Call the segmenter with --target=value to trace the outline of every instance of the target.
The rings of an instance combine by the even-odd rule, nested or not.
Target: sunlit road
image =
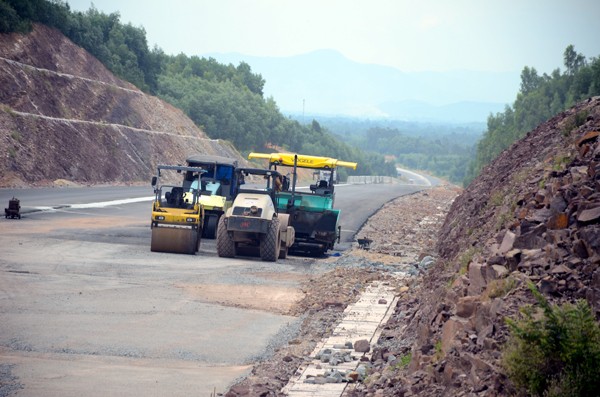
[[[89,187],[65,188],[11,189],[0,189],[0,202],[8,206],[8,202],[13,196],[21,200],[22,212],[27,213],[34,211],[48,211],[52,209],[62,211],[81,210],[89,208],[102,208],[102,211],[110,213],[110,208],[116,206],[124,209],[130,215],[138,217],[142,220],[149,218],[149,203],[153,194],[150,186],[136,187]],[[385,203],[396,197],[416,192],[428,187],[410,184],[366,184],[362,185],[336,185],[336,192],[335,207],[341,210],[342,237],[340,246],[335,248],[345,249],[354,238],[354,234],[366,220],[370,216]]]
[[[252,258],[225,259],[216,257],[214,240],[203,240],[200,252],[194,256],[150,252],[149,218],[152,189],[148,187],[115,187],[0,190],[0,201],[6,205],[13,196],[21,200],[23,215],[21,220],[0,219],[0,346],[1,383],[12,387],[17,396],[206,395],[214,391],[222,392],[237,378],[247,375],[253,363],[287,340],[297,326],[297,319],[285,313],[301,296],[298,285],[310,276],[315,259],[292,256],[275,264]],[[392,198],[415,191],[419,187],[396,185],[341,185],[336,188],[336,207],[342,209],[343,242],[336,248],[344,250],[367,217]]]

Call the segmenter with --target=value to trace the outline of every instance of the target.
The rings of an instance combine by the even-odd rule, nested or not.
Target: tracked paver
[[[292,153],[253,153],[248,154],[249,159],[264,159],[269,161],[269,169],[279,170],[284,169],[291,171],[291,180],[285,175],[282,181],[282,187],[276,203],[279,212],[288,214],[295,231],[295,242],[290,248],[291,253],[307,254],[318,257],[323,255],[329,250],[333,249],[335,243],[340,241],[341,234],[340,217],[340,210],[333,207],[335,198],[334,185],[337,170],[340,166],[356,170],[358,163],[339,160],[333,158]],[[310,192],[302,192],[297,190],[298,168],[311,169],[320,179],[310,186]]]
[[[349,383],[330,383],[320,384],[306,383],[307,379],[320,375],[329,370],[336,370],[343,373],[347,371],[356,370],[360,362],[360,357],[365,356],[370,358],[370,353],[358,353],[351,349],[340,349],[335,347],[342,346],[349,341],[353,343],[362,339],[367,339],[372,346],[378,339],[381,332],[380,325],[385,324],[393,312],[397,300],[392,287],[382,282],[375,282],[369,285],[356,303],[348,306],[344,312],[344,317],[340,324],[335,328],[331,336],[321,341],[315,348],[311,354],[312,361],[307,365],[298,369],[300,375],[293,377],[281,391],[286,395],[292,397],[340,397]],[[316,358],[323,349],[330,349],[334,352],[343,352],[352,351],[355,360],[334,365],[322,362]]]

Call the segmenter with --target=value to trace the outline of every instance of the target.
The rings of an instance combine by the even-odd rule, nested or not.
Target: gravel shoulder
[[[395,287],[400,300],[410,299],[411,291],[418,287],[421,274],[436,256],[435,248],[438,233],[453,200],[459,193],[459,189],[448,185],[443,185],[409,195],[400,197],[386,204],[364,224],[356,236],[372,240],[368,250],[361,249],[356,242],[339,257],[331,257],[314,264],[315,274],[303,283],[301,289],[305,297],[290,308],[287,314],[301,317],[301,326],[298,334],[285,345],[277,349],[272,356],[255,366],[250,375],[231,387],[225,395],[229,397],[246,396],[281,396],[281,390],[302,364],[308,361],[308,357],[318,342],[330,334],[342,318],[345,307],[357,300],[362,289],[374,280],[382,280]],[[398,278],[397,274],[412,275],[408,288],[406,278]]]

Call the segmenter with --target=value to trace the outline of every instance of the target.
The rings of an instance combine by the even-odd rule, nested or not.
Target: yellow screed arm
[[[274,153],[268,154],[251,152],[248,157],[250,159],[267,159],[271,163],[276,163],[287,166],[294,166],[295,160],[297,156],[297,166],[304,168],[313,168],[317,169],[328,168],[332,169],[339,166],[356,169],[358,163],[352,162],[348,162],[326,157],[313,156],[290,153]]]

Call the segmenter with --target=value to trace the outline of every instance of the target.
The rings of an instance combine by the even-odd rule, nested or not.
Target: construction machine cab
[[[238,191],[231,208],[220,218],[217,233],[217,254],[222,257],[232,257],[243,251],[257,254],[265,261],[275,261],[279,258],[286,259],[289,247],[294,243],[294,230],[289,224],[290,220],[288,214],[279,214],[276,204],[281,190],[281,176],[276,170],[252,168],[237,168],[236,173],[236,179],[240,182]]]
[[[234,159],[220,156],[206,155],[198,155],[189,156],[187,159],[188,166],[196,167],[200,167],[206,171],[203,174],[194,178],[189,179],[188,190],[184,193],[186,197],[190,196],[195,188],[200,191],[200,202],[205,210],[205,215],[203,229],[203,237],[208,238],[215,238],[219,219],[223,214],[231,205],[237,193],[238,186],[236,173],[235,171],[238,165],[238,161]]]

